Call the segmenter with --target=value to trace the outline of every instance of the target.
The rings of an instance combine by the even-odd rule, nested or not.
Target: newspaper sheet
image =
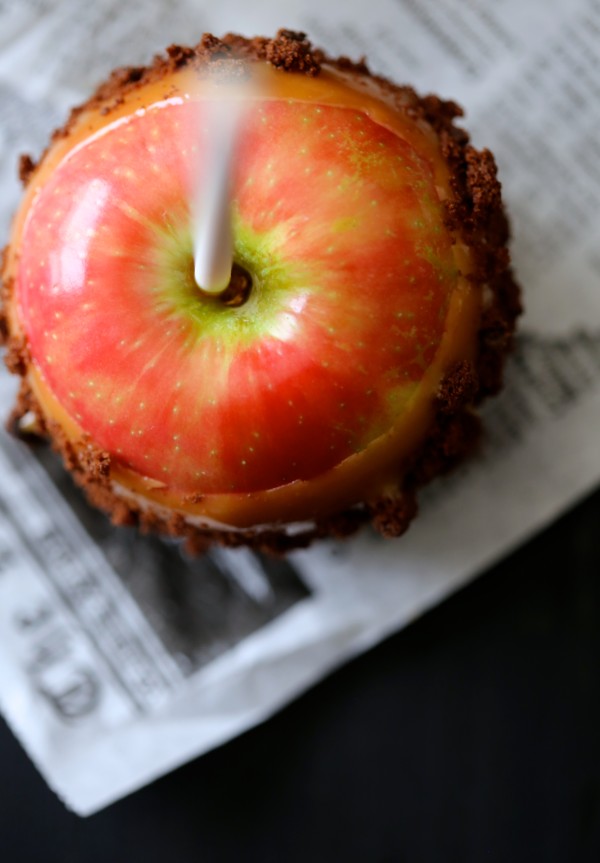
[[[0,708],[48,783],[76,813],[87,815],[261,721],[337,666],[415,618],[544,525],[599,482],[600,464],[597,430],[600,425],[600,159],[600,0],[496,0],[377,0],[324,4],[315,0],[216,4],[163,0],[124,4],[118,0],[82,4],[77,0],[27,0],[21,3],[0,2],[0,235],[5,237],[19,193],[14,164],[20,152],[40,153],[51,131],[114,65],[145,62],[168,43],[193,41],[205,30],[273,33],[280,26],[302,29],[331,52],[368,57],[373,70],[463,103],[475,143],[495,151],[514,228],[514,262],[526,291],[527,310],[502,396],[485,408],[488,434],[482,453],[451,478],[436,483],[422,496],[422,514],[403,540],[387,542],[366,531],[347,543],[326,542],[280,561],[241,551],[219,550],[198,559],[187,559],[177,544],[110,527],[104,517],[89,510],[46,448],[31,450],[2,432],[0,443]],[[0,401],[7,415],[16,384],[1,374]]]

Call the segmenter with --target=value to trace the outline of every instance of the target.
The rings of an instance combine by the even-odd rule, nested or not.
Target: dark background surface
[[[5,863],[96,861],[314,861],[363,861],[385,863],[432,861],[600,861],[600,495],[598,491],[541,535],[418,622],[338,672],[268,722],[86,821],[66,811],[45,785],[4,724],[0,724],[0,859]]]

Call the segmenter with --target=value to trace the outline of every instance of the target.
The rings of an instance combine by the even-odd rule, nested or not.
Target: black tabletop
[[[467,588],[399,634],[331,676],[270,721],[87,820],[67,812],[47,788],[4,724],[0,728],[1,800],[0,811],[0,859],[6,863],[128,861],[350,861],[393,863],[428,861],[600,861],[600,491]]]

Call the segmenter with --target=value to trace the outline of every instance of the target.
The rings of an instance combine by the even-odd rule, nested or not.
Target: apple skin
[[[438,349],[456,269],[447,235],[439,230],[442,218],[432,185],[417,158],[396,136],[348,109],[259,101],[244,127],[234,190],[235,258],[253,277],[249,301],[235,309],[201,293],[193,281],[189,178],[195,149],[196,104],[164,105],[105,132],[70,155],[55,172],[34,205],[25,228],[17,293],[25,331],[39,370],[57,399],[102,448],[131,468],[184,494],[258,491],[317,476],[368,445],[391,427]]]
[[[233,306],[199,291],[193,280],[191,209],[193,166],[208,170],[203,160],[207,129],[206,100],[220,96],[219,86],[185,70],[168,73],[110,104],[101,100],[77,116],[68,133],[57,138],[33,175],[14,226],[3,277],[11,284],[7,313],[10,336],[27,344],[26,380],[47,430],[76,447],[92,447],[110,462],[110,493],[140,510],[177,514],[198,528],[246,529],[328,517],[361,504],[402,496],[403,473],[426,440],[436,416],[435,397],[450,367],[476,361],[483,293],[473,276],[474,258],[461,231],[448,225],[446,203],[453,198],[453,179],[435,131],[411,112],[411,98],[343,70],[325,67],[318,79],[277,72],[260,62],[252,70],[259,85],[246,114],[238,146],[233,182],[234,258],[253,280],[247,302]]]

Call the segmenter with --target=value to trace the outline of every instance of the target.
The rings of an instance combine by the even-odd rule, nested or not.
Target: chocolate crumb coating
[[[400,466],[398,495],[360,504],[292,532],[282,527],[227,530],[196,526],[180,515],[122,498],[110,483],[110,456],[86,440],[75,446],[56,423],[46,420],[24,377],[31,358],[25,339],[10,335],[4,313],[0,313],[0,334],[6,344],[5,362],[10,370],[24,378],[8,427],[18,432],[20,418],[31,413],[36,419],[35,430],[49,439],[93,505],[104,509],[116,525],[137,525],[144,531],[153,531],[185,539],[189,552],[200,553],[214,543],[232,547],[241,546],[281,554],[325,537],[345,538],[369,522],[384,536],[400,536],[417,513],[417,489],[437,475],[447,472],[476,447],[482,431],[474,406],[501,388],[505,359],[512,346],[516,319],[521,312],[520,291],[511,271],[508,248],[509,230],[493,156],[488,150],[478,151],[470,145],[468,134],[454,122],[463,112],[455,103],[433,96],[419,97],[411,88],[394,84],[379,76],[372,76],[364,60],[355,62],[344,57],[335,59],[314,48],[303,33],[281,29],[273,39],[260,38],[248,39],[230,33],[221,39],[206,34],[195,47],[171,46],[148,67],[125,67],[115,70],[86,103],[73,110],[65,126],[53,133],[52,142],[68,135],[74,121],[83,110],[100,109],[105,115],[121,104],[126,94],[183,66],[216,73],[226,65],[228,74],[244,74],[245,60],[264,60],[285,74],[319,75],[324,64],[367,78],[371,77],[388,93],[402,95],[414,120],[426,123],[435,131],[451,176],[451,196],[444,204],[447,227],[458,232],[470,249],[476,267],[469,277],[479,288],[484,297],[475,362],[460,362],[448,370],[439,387],[435,401],[436,417],[426,438],[410,461]],[[36,166],[30,156],[21,156],[19,172],[25,186]],[[3,307],[12,293],[11,280],[5,278],[2,287]]]

